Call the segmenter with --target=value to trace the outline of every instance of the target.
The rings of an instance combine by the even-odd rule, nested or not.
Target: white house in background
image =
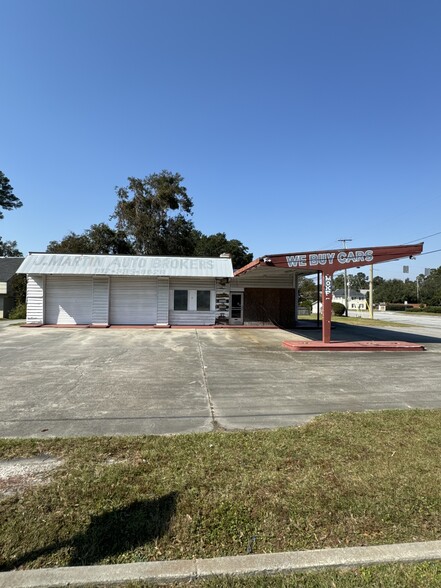
[[[348,289],[348,310],[353,310],[362,311],[367,310],[366,294],[356,290]],[[338,289],[333,292],[332,301],[346,305],[345,302],[344,289]],[[312,314],[317,314],[317,302],[314,302],[312,306]],[[322,311],[322,305],[320,301],[319,313],[323,312]]]
[[[362,311],[367,310],[366,295],[359,291],[348,289],[347,297],[348,299],[348,310],[358,310]],[[336,289],[333,293],[332,301],[340,303],[345,305],[344,289]]]

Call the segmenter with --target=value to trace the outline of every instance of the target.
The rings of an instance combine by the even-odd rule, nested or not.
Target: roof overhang
[[[372,265],[407,257],[413,257],[422,253],[423,243],[413,245],[405,245],[378,247],[369,247],[303,252],[297,253],[269,254],[259,258],[235,272],[233,276],[238,277],[250,271],[260,268],[281,268],[302,273],[311,273],[319,271],[331,274],[339,270],[357,268],[368,265]]]

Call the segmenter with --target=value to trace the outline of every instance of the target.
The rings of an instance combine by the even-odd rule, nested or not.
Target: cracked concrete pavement
[[[0,409],[0,437],[28,437],[145,434],[172,434],[196,431],[209,431],[218,425],[227,429],[244,428],[263,428],[298,425],[324,412],[353,410],[359,411],[389,408],[441,407],[440,339],[435,331],[368,329],[351,331],[339,326],[332,335],[338,337],[402,338],[421,341],[428,349],[422,353],[329,353],[295,353],[282,348],[282,341],[300,336],[276,329],[261,330],[255,329],[59,329],[49,328],[27,329],[3,324],[0,330],[0,392],[3,400]]]

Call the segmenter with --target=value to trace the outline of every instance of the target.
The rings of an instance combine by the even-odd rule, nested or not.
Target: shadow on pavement
[[[153,500],[137,501],[124,508],[114,510],[92,517],[89,525],[83,533],[79,533],[68,540],[53,543],[47,546],[32,551],[16,558],[12,561],[0,565],[0,571],[6,571],[18,568],[35,560],[40,557],[49,555],[63,548],[68,548],[70,552],[70,557],[66,565],[93,565],[110,556],[115,556],[160,538],[167,532],[176,507],[177,493],[174,492]]]
[[[332,323],[332,332],[331,337],[332,341],[402,341],[414,343],[441,343],[441,337],[425,336],[420,334],[405,332],[388,328],[379,328],[367,326],[349,325],[338,323]],[[317,328],[316,326],[305,329],[291,329],[288,331],[318,342],[322,338],[321,327]]]

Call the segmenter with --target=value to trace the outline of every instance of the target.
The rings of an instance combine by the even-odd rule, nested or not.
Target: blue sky
[[[21,251],[44,251],[50,239],[60,239],[70,231],[81,232],[95,222],[107,222],[116,202],[114,187],[125,185],[128,176],[140,177],[165,169],[180,173],[193,200],[195,226],[207,234],[223,231],[247,245],[256,257],[268,253],[338,248],[340,238],[352,238],[353,247],[401,244],[440,232],[426,241],[425,252],[441,248],[441,3],[437,0],[223,0],[0,0],[0,67],[2,83],[0,94],[0,166],[24,203],[21,209],[6,213],[0,225],[2,239],[17,241]],[[427,268],[441,266],[440,251],[411,261],[410,278]],[[379,275],[403,278],[401,261],[376,267]]]

